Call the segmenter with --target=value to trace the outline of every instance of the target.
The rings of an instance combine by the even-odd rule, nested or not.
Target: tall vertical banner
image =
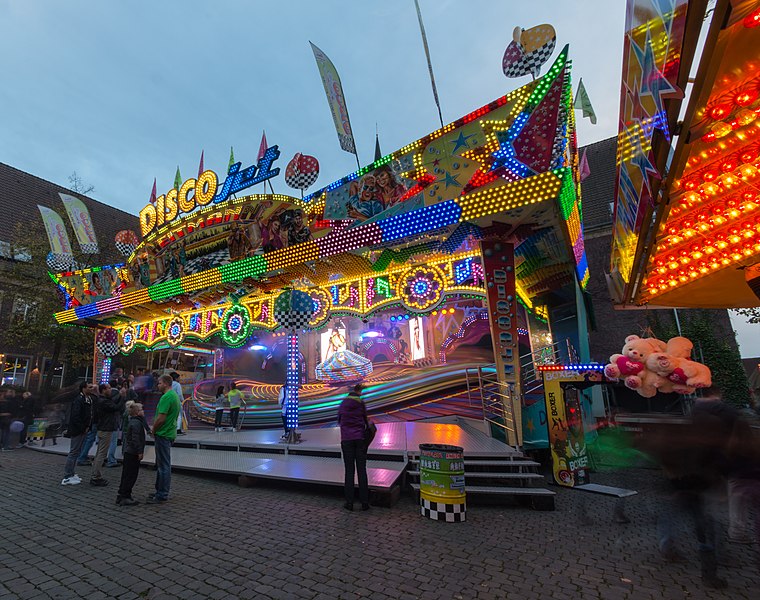
[[[58,255],[72,255],[72,249],[64,223],[59,214],[53,210],[43,206],[38,205],[39,210],[46,230],[52,253]]]
[[[572,487],[589,483],[589,462],[584,431],[582,409],[577,389],[563,385],[574,382],[586,384],[603,382],[602,372],[598,370],[581,371],[569,370],[548,370],[542,372],[545,398],[549,444],[551,450],[553,474],[556,483],[563,486]]]
[[[78,242],[84,254],[96,254],[99,252],[98,245],[93,225],[87,208],[81,200],[70,195],[59,193],[75,233]]]
[[[343,150],[350,153],[356,154],[355,143],[351,127],[344,94],[341,82],[336,69],[330,59],[316,46],[310,42],[319,70],[338,136],[340,145]]]
[[[511,396],[511,409],[514,425],[514,434],[509,436],[508,442],[512,445],[522,445],[522,424],[519,381],[520,375],[518,341],[516,281],[514,267],[514,248],[512,244],[499,241],[480,241],[484,274],[486,284],[488,312],[498,381],[502,389],[509,388]]]

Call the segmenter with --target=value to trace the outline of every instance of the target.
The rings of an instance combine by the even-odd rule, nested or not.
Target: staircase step
[[[464,474],[465,480],[470,479],[482,479],[486,478],[491,479],[544,479],[543,475],[536,473],[508,473],[486,472],[465,472]],[[419,477],[420,472],[411,470],[406,473],[411,476]]]
[[[542,488],[525,488],[492,486],[472,486],[466,485],[465,492],[469,493],[487,495],[505,495],[503,496],[516,495],[547,496],[554,496],[557,494],[550,490]],[[411,482],[410,487],[418,493],[420,489],[420,484]]]
[[[530,460],[469,460],[465,459],[464,462],[465,466],[483,466],[506,467],[539,467],[541,463]],[[408,462],[411,464],[415,465],[419,464],[419,458],[410,458]]]

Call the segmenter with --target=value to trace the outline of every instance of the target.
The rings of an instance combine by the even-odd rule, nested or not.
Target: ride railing
[[[518,440],[518,430],[516,424],[516,409],[515,402],[519,402],[514,385],[498,381],[495,364],[491,364],[465,369],[468,399],[471,406],[481,404],[484,421],[493,435],[494,429],[501,432],[508,444],[517,446]]]

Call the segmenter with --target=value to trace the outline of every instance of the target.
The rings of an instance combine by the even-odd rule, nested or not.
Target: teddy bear
[[[708,387],[712,384],[710,368],[698,362],[690,360],[691,352],[693,345],[686,337],[675,337],[669,340],[666,347],[666,352],[659,352],[649,355],[645,362],[647,368],[668,381],[672,386],[672,391],[683,394],[691,394],[698,388]]]
[[[621,354],[614,354],[610,356],[610,362],[605,367],[605,376],[609,379],[623,379],[627,387],[634,389],[640,389],[642,382],[642,375],[646,368],[646,360],[651,354],[666,351],[665,343],[655,338],[642,338],[636,335],[630,335],[626,338]],[[649,383],[654,383],[651,377]]]

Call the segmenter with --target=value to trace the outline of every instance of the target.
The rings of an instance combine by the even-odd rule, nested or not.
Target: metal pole
[[[677,309],[675,308],[674,307],[673,311],[678,334],[680,336],[682,336],[682,332],[679,318]]]

